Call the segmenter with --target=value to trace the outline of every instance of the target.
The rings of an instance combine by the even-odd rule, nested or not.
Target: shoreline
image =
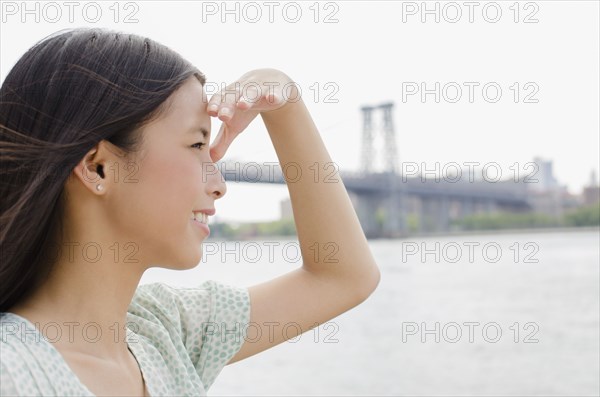
[[[589,232],[596,232],[600,233],[600,226],[584,226],[580,227],[559,227],[537,228],[524,228],[484,230],[475,230],[431,233],[421,234],[416,234],[395,238],[372,239],[375,240],[391,240],[411,238],[443,237],[477,235],[492,235],[515,234],[534,234],[557,233]]]
[[[562,233],[585,232],[598,232],[600,235],[600,226],[584,226],[580,227],[559,227],[537,228],[496,229],[494,230],[474,230],[462,231],[414,234],[400,237],[388,238],[372,238],[367,241],[374,241],[397,240],[420,238],[441,237],[463,236],[476,235],[474,236],[488,235],[523,234]],[[297,241],[297,236],[280,236],[276,235],[270,236],[258,236],[250,238],[238,239],[225,239],[220,237],[216,237],[210,241],[261,241],[277,239],[287,241]]]

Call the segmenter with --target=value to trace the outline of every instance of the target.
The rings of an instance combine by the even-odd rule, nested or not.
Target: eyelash
[[[194,144],[193,143],[192,147],[196,145],[200,145],[199,149],[203,149],[201,148],[204,147],[206,144],[202,142],[198,142]]]

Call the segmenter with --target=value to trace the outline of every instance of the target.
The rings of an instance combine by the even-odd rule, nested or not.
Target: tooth
[[[192,212],[192,219],[202,223],[208,224],[208,216],[206,213],[198,212]]]

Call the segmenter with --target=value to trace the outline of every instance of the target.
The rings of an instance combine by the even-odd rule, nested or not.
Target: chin
[[[180,263],[179,269],[182,270],[187,270],[195,268],[200,262],[202,258],[202,254],[200,252],[200,255],[193,255],[189,258],[190,259]]]
[[[197,260],[192,262],[194,263],[184,269],[187,270],[192,269],[198,266],[202,258],[200,255],[200,258]]]
[[[189,270],[195,268],[198,264],[199,263],[187,262],[183,264],[182,263],[178,263],[174,265],[168,266],[161,266],[167,268],[171,270],[180,271]]]
[[[200,251],[199,253],[195,253],[185,257],[181,257],[176,260],[169,261],[169,266],[162,266],[174,270],[188,270],[197,267],[200,262],[202,258],[202,252]]]

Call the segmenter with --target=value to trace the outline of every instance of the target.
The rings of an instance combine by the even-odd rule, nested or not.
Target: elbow
[[[368,276],[365,276],[361,284],[365,287],[361,292],[360,297],[360,301],[362,302],[369,298],[375,291],[379,285],[381,278],[381,273],[379,269],[375,266],[375,270],[371,272]]]

